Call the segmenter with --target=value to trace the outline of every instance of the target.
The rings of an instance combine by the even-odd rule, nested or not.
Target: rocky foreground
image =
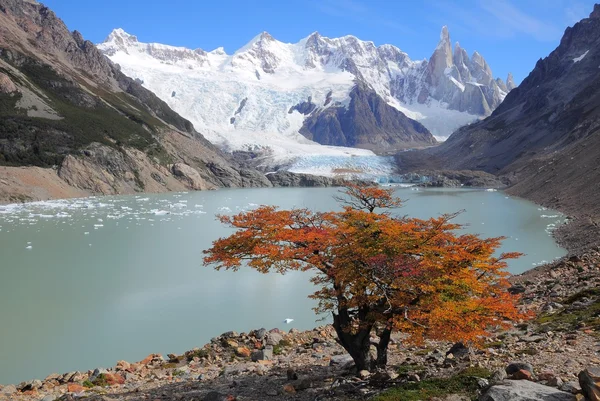
[[[600,252],[593,250],[580,257],[571,257],[512,278],[512,292],[522,294],[522,307],[536,315],[529,321],[516,324],[512,330],[496,332],[478,349],[442,342],[428,342],[418,347],[403,343],[399,335],[394,337],[390,346],[389,370],[372,374],[354,371],[352,360],[336,342],[336,334],[332,327],[325,326],[306,332],[257,329],[247,333],[226,332],[200,348],[191,350],[182,355],[151,355],[135,364],[120,360],[113,368],[50,375],[45,379],[0,387],[0,399],[53,401],[83,398],[100,401],[121,400],[364,400],[471,400],[573,400],[580,399],[600,400],[600,389],[596,384],[600,379],[599,331],[600,327]]]

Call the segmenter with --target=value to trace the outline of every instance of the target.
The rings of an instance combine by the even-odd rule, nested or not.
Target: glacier
[[[447,30],[444,26],[439,43],[430,60],[412,61],[405,52],[392,45],[375,46],[373,42],[362,41],[353,36],[326,38],[316,32],[296,43],[282,43],[264,31],[230,56],[221,47],[209,52],[155,43],[141,43],[135,36],[116,28],[98,48],[122,69],[125,74],[139,81],[181,115],[191,121],[196,129],[211,142],[228,152],[243,151],[260,154],[258,167],[265,169],[284,166],[292,171],[330,175],[345,171],[362,171],[368,175],[379,175],[392,171],[393,161],[388,157],[377,156],[370,150],[319,145],[300,134],[306,116],[292,107],[305,102],[313,103],[321,110],[347,106],[350,101],[349,95],[358,80],[366,83],[386,102],[409,117],[422,123],[438,140],[443,141],[455,130],[483,117],[499,104],[508,90],[502,80],[491,78],[491,71],[477,51],[470,60],[457,43],[453,57]],[[473,99],[477,107],[465,103],[464,99]]]

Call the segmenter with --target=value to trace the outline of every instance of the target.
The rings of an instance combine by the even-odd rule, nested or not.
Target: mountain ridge
[[[48,169],[49,185],[60,189],[59,193],[92,194],[134,193],[143,191],[162,192],[170,190],[207,189],[225,186],[270,186],[269,181],[259,173],[243,170],[194,130],[191,122],[182,117],[152,93],[124,74],[77,31],[70,32],[65,25],[50,9],[35,1],[15,0],[0,0],[0,165],[7,166],[1,170],[7,179],[0,180],[0,199],[4,201],[34,199],[52,195],[43,190],[44,184],[28,176],[20,167],[33,166]],[[26,183],[37,182],[33,187]],[[194,155],[188,151],[195,148]]]
[[[461,71],[455,66],[451,47],[445,50],[446,64],[436,63],[436,52],[430,60],[413,61],[399,48],[386,44],[378,46],[350,35],[339,38],[328,38],[314,32],[294,44],[280,42],[267,32],[262,32],[232,54],[227,54],[220,48],[210,51],[139,42],[137,38],[121,29],[115,29],[99,47],[111,60],[120,65],[124,72],[138,80],[186,118],[213,143],[231,150],[254,151],[258,147],[268,148],[275,153],[286,154],[299,143],[308,144],[298,133],[310,139],[323,137],[319,133],[311,131],[319,114],[326,119],[334,113],[328,108],[335,107],[348,109],[351,94],[358,81],[377,94],[384,103],[423,125],[434,134],[448,135],[453,129],[473,121],[493,110],[505,96],[507,85],[502,79],[493,77],[484,59],[475,52],[474,63],[464,50],[460,50]],[[432,137],[421,136],[418,140],[411,123],[403,127],[396,137],[414,136],[416,140],[406,147],[432,146]],[[354,146],[380,151],[386,146],[394,146],[395,140],[387,140],[385,135],[378,135],[373,142],[383,144],[376,150],[367,140]],[[316,106],[308,113],[295,113],[295,107],[311,98]],[[336,136],[341,141],[332,143],[329,136],[322,144],[341,146],[348,143],[345,134]],[[396,126],[374,127],[373,131],[398,131]],[[449,40],[448,30],[444,26],[442,38]],[[256,133],[269,133],[268,141]],[[281,150],[272,143],[280,141]],[[426,79],[436,83],[435,89]],[[192,87],[196,93],[189,93]],[[481,62],[487,69],[476,63]]]

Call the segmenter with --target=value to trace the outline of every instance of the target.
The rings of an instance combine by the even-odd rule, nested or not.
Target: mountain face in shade
[[[458,44],[453,52],[448,31],[444,26],[440,41],[430,60],[412,61],[408,55],[393,45],[375,45],[352,36],[329,39],[316,32],[294,44],[280,42],[265,31],[230,56],[221,48],[212,51],[196,50],[153,43],[144,43],[121,29],[115,29],[99,47],[112,61],[119,64],[123,72],[136,79],[188,119],[211,141],[228,149],[245,150],[267,147],[276,153],[293,152],[298,143],[306,144],[306,138],[326,145],[353,146],[384,152],[400,148],[429,146],[434,143],[432,134],[444,138],[457,128],[489,114],[504,98],[508,90],[503,80],[491,78],[491,69],[477,52],[470,58]],[[373,119],[366,110],[360,112],[357,101],[351,108],[353,95],[366,92],[378,98],[380,119]],[[342,117],[363,127],[374,128],[372,139],[346,130],[348,123],[333,124]],[[419,121],[431,134],[427,134],[420,125],[407,119]],[[390,117],[399,115],[399,122],[392,122]]]
[[[566,29],[558,47],[548,57],[539,60],[527,78],[507,95],[503,103],[485,120],[460,129],[439,147],[422,152],[397,155],[398,163],[401,169],[436,168],[481,170],[509,177],[514,184],[508,191],[576,216],[590,216],[589,224],[597,225],[595,220],[600,216],[600,124],[600,5],[596,5],[589,17]],[[506,83],[507,88],[514,85],[511,75]]]

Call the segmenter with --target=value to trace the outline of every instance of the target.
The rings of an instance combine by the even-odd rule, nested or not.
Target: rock
[[[578,376],[580,387],[581,385],[582,392],[587,399],[591,401],[600,401],[600,367],[589,367],[579,373]]]
[[[269,332],[267,335],[267,345],[277,345],[283,340],[283,336],[279,333],[275,332]]]
[[[528,371],[533,375],[534,372],[531,364],[523,362],[513,362],[508,365],[505,369],[506,372],[509,376],[519,371],[520,370],[524,370]]]
[[[70,393],[78,393],[85,392],[87,389],[81,385],[76,383],[69,383],[67,387],[67,391]]]
[[[56,398],[56,396],[52,395],[47,395],[40,400],[41,401],[54,401]]]
[[[101,368],[96,368],[90,376],[89,379],[90,382],[94,382],[101,374],[103,375],[108,373],[109,372],[105,369]]]
[[[340,355],[335,355],[331,356],[330,361],[330,366],[333,366],[346,365],[354,362],[352,358],[349,354],[344,354]]]
[[[254,335],[258,340],[262,340],[267,334],[267,330],[265,328],[261,328],[261,329],[255,331]]]
[[[582,389],[578,382],[570,381],[565,383],[560,386],[560,390],[574,394],[579,394],[582,390]]]
[[[252,361],[259,361],[272,360],[273,358],[273,350],[272,346],[266,346],[265,349],[256,351],[252,353],[251,357]]]
[[[516,380],[532,380],[532,375],[530,371],[523,369],[521,369],[516,372],[510,375],[510,378]]]
[[[296,390],[294,386],[290,384],[285,384],[282,389],[284,393],[291,394],[295,394],[296,392]]]
[[[130,369],[131,367],[130,363],[127,362],[123,360],[119,361],[118,361],[116,365],[116,369],[114,370],[121,371],[125,371]]]
[[[54,373],[49,375],[43,380],[46,381],[50,381],[54,380],[59,381],[61,379],[62,375]]]
[[[250,357],[252,353],[251,350],[246,347],[238,347],[237,349],[236,347],[235,353],[237,356],[246,358]]]
[[[288,380],[298,380],[298,375],[296,371],[294,369],[290,368],[286,371]]]
[[[0,389],[0,394],[9,396],[14,394],[18,391],[15,385],[8,385]]]
[[[266,395],[271,396],[277,396],[278,394],[277,390],[273,389],[267,389],[265,393]]]
[[[125,381],[124,377],[119,374],[115,373],[104,373],[104,378],[109,386],[120,385],[124,384],[126,382]]]
[[[507,374],[505,370],[499,369],[495,371],[494,371],[490,379],[490,382],[494,384],[495,384],[499,383],[503,381],[507,378]]]
[[[462,342],[456,342],[446,354],[446,357],[450,359],[449,356],[452,355],[456,358],[461,359],[467,357],[469,354],[469,348],[465,346]]]
[[[368,378],[371,374],[368,370],[361,370],[358,374],[359,377],[364,380],[364,379]]]
[[[33,380],[29,381],[20,383],[17,387],[18,391],[24,392],[33,390],[37,390],[41,388],[42,388],[43,384],[41,380]]]
[[[300,380],[298,383],[294,384],[294,387],[296,391],[300,391],[305,390],[314,386],[311,380],[307,378],[304,379]]]
[[[575,395],[553,388],[529,381],[518,381],[508,380],[501,384],[492,386],[484,395],[479,398],[479,401],[537,401],[541,400],[554,401],[575,401]]]

